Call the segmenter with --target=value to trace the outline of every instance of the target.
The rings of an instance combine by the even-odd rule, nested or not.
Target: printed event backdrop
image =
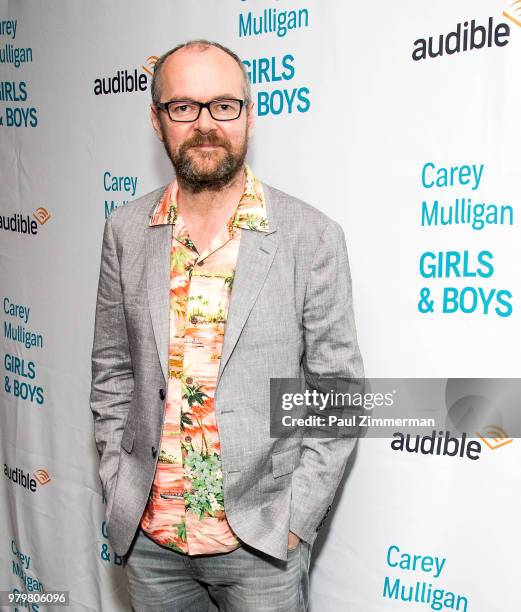
[[[70,590],[72,611],[129,611],[121,562],[108,545],[89,402],[90,363],[102,230],[109,211],[171,180],[171,167],[149,123],[149,83],[155,57],[184,40],[201,37],[218,40],[236,50],[248,67],[256,105],[256,129],[249,158],[256,173],[267,182],[304,199],[339,221],[346,233],[352,271],[359,338],[369,377],[520,377],[520,220],[521,3],[504,0],[415,1],[255,0],[48,1],[2,0],[0,20],[1,245],[0,274],[2,307],[0,449],[0,590]],[[311,579],[312,610],[318,612],[453,609],[477,612],[513,612],[520,609],[519,512],[521,499],[520,442],[507,438],[482,446],[478,458],[425,455],[392,449],[390,439],[362,439],[351,471],[314,549]]]

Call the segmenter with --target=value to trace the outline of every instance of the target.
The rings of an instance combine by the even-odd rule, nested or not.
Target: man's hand
[[[291,550],[295,549],[300,541],[300,539],[297,535],[290,531],[288,535],[288,550]]]

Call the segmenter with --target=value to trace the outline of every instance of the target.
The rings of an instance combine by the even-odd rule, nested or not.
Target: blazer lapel
[[[241,230],[241,239],[235,271],[226,325],[220,364],[217,378],[216,387],[218,386],[223,372],[237,342],[251,310],[265,281],[278,247],[276,236],[275,218],[266,187],[264,187],[265,201],[270,231],[266,232],[246,229]]]
[[[170,307],[169,303],[170,273],[170,257],[172,229],[172,224],[147,227],[146,233],[146,252],[147,284],[148,301],[159,358],[166,384],[168,380],[168,356]]]

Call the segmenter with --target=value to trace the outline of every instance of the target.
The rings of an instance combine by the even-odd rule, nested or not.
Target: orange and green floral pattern
[[[164,421],[157,467],[147,505],[141,519],[141,528],[159,544],[190,555],[228,552],[238,547],[240,543],[227,521],[225,510],[219,436],[214,407],[214,396],[234,275],[242,230],[268,231],[268,225],[262,186],[249,167],[245,164],[245,189],[235,212],[203,253],[198,254],[176,205],[177,184],[174,180],[166,189],[151,218],[150,225],[172,224],[172,243],[170,259],[170,309],[169,374]]]

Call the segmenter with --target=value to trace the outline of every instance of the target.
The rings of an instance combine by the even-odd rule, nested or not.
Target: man
[[[107,497],[107,530],[115,552],[124,556],[130,596],[135,610],[206,611],[211,601],[227,612],[307,610],[309,560],[314,539],[329,510],[348,457],[355,445],[355,439],[270,438],[269,398],[270,378],[305,378],[312,385],[318,376],[358,377],[364,375],[353,320],[349,267],[341,226],[316,209],[259,181],[244,160],[253,126],[253,106],[245,68],[235,53],[216,43],[193,40],[164,54],[156,64],[152,85],[151,121],[175,169],[176,181],[112,212],[104,230],[93,352],[91,406],[94,415],[96,441],[101,458],[100,475]]]

